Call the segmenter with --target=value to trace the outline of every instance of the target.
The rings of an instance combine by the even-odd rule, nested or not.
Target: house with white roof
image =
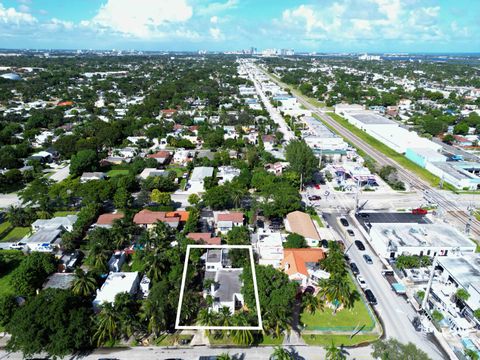
[[[204,186],[204,182],[205,178],[213,176],[214,171],[214,167],[195,167],[192,172],[192,173],[188,182],[188,192],[193,193],[200,193],[205,191]]]
[[[97,290],[95,299],[93,301],[93,306],[96,312],[100,311],[100,306],[105,303],[113,303],[117,294],[127,293],[133,296],[138,293],[139,288],[140,278],[138,272],[110,272],[107,278],[101,287],[101,288]]]

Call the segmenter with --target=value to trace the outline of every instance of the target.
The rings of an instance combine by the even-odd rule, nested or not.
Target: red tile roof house
[[[163,165],[167,164],[170,160],[172,156],[172,155],[169,151],[161,150],[156,153],[148,155],[147,154],[147,158],[151,158],[155,159],[158,163]]]
[[[221,238],[219,237],[212,237],[212,233],[189,233],[186,237],[198,243],[202,244],[211,245],[221,245]]]
[[[161,110],[161,113],[163,117],[167,117],[169,118],[173,116],[177,111],[178,110],[172,109],[165,109]]]
[[[244,223],[244,217],[243,213],[239,212],[231,212],[227,213],[217,213],[214,215],[217,231],[221,233],[221,234],[225,234],[229,231],[235,226],[242,226]]]
[[[171,227],[176,229],[180,224],[184,223],[188,220],[189,214],[187,211],[161,212],[163,211],[152,211],[145,209],[139,212],[134,216],[133,221],[136,224],[144,227],[148,229],[153,228],[155,224],[159,221],[167,224]]]
[[[114,213],[116,214],[110,213],[106,213],[108,214],[103,214],[99,216],[95,225],[97,227],[111,228],[113,225],[115,220],[118,220],[124,218],[124,214],[122,213]]]

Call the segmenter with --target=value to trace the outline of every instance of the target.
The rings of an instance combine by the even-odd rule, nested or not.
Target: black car
[[[365,295],[368,302],[372,305],[377,305],[377,300],[373,293],[370,289],[366,289],[365,291]]]
[[[365,254],[364,253],[363,257],[366,263],[370,265],[373,264],[373,260],[372,259],[369,255]]]
[[[322,239],[321,242],[321,246],[324,248],[328,248],[328,241],[326,239]]]
[[[307,198],[311,201],[316,201],[321,200],[321,196],[316,195],[312,195]]]
[[[358,240],[355,240],[355,244],[358,249],[358,250],[363,251],[365,250],[365,247],[362,241]]]
[[[352,272],[354,275],[358,275],[360,272],[357,266],[353,261],[351,264],[350,262],[350,267],[352,271]]]
[[[349,226],[349,222],[344,218],[340,218],[340,222],[344,227],[348,227]]]
[[[347,229],[347,231],[348,235],[353,237],[354,235],[355,237],[355,234],[353,230],[349,229]]]

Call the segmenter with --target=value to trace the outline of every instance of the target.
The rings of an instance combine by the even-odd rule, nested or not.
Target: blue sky
[[[299,51],[336,52],[480,52],[480,0],[319,0],[315,1],[299,0],[73,0],[0,0],[0,48],[126,49],[153,50],[235,50],[254,46],[259,49],[270,48],[292,48]]]

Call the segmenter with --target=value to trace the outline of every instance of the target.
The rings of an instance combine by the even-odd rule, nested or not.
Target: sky
[[[480,52],[480,0],[233,0],[0,0],[0,48],[61,49],[97,49],[194,51],[198,50],[229,51],[255,47],[259,50],[269,48],[292,48],[296,51],[335,52]]]

